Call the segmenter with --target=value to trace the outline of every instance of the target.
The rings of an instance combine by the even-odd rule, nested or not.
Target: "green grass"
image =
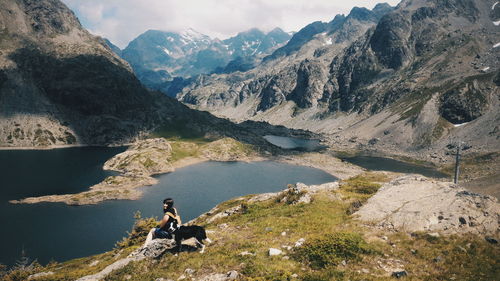
[[[297,248],[293,254],[293,258],[308,264],[314,269],[323,269],[332,266],[338,265],[343,261],[348,262],[360,259],[361,255],[372,253],[372,251],[361,235],[357,233],[347,232],[335,232],[305,243],[303,247]]]
[[[473,178],[477,178],[485,176],[489,176],[498,172],[498,169],[491,169],[491,167],[497,167],[499,158],[500,160],[500,152],[486,153],[473,153],[467,154],[467,151],[460,162],[460,178],[469,177]],[[452,175],[454,172],[454,163],[451,163],[440,168],[440,172]]]
[[[374,173],[365,173],[365,174],[354,177],[346,180],[341,183],[341,188],[346,191],[359,194],[370,195],[375,194],[382,185],[376,182],[386,182],[390,179],[386,175],[382,174]]]
[[[153,161],[149,158],[148,158],[143,162],[142,163],[145,168],[151,168],[157,165],[157,163]]]
[[[379,265],[391,260],[400,260],[408,274],[407,280],[450,280],[451,276],[458,280],[494,280],[499,274],[500,251],[498,246],[490,244],[480,237],[472,236],[431,237],[422,233],[410,235],[403,233],[388,233],[361,225],[347,212],[353,202],[365,202],[371,195],[359,190],[390,180],[384,173],[366,173],[344,181],[340,190],[320,193],[314,196],[312,203],[295,205],[278,202],[275,198],[262,202],[248,203],[249,195],[242,200],[234,199],[218,205],[219,212],[241,204],[245,206],[244,212],[219,219],[211,223],[206,222],[209,217],[200,218],[196,223],[204,226],[210,231],[208,235],[214,242],[207,246],[205,254],[184,252],[177,256],[167,253],[158,260],[148,259],[132,263],[108,276],[105,280],[154,280],[161,277],[177,280],[188,267],[195,270],[193,279],[212,273],[225,273],[233,269],[242,274],[242,280],[292,280],[292,275],[298,275],[298,280],[394,280]],[[116,260],[114,256],[124,257],[143,243],[149,229],[157,224],[156,219],[136,217],[137,221],[128,236],[117,244],[117,248],[105,254],[70,261],[65,263],[49,265],[36,271],[53,271],[57,273],[44,280],[73,280],[84,275],[97,272]],[[270,247],[282,249],[285,253],[281,256],[267,256]],[[292,246],[301,238],[306,238],[303,247],[287,250],[281,246]],[[93,267],[88,266],[93,260],[100,260],[99,264]],[[243,250],[255,254],[246,256],[239,255]],[[387,236],[387,241],[376,237]],[[6,280],[23,280],[12,278]]]
[[[157,138],[161,137],[169,139],[179,139],[183,140],[202,141],[206,141],[204,134],[193,129],[187,126],[188,122],[181,122],[181,121],[174,124],[166,125],[160,127],[150,134],[149,138]]]
[[[199,156],[200,142],[196,142],[176,141],[171,141],[172,151],[171,159],[169,159],[173,162],[189,157],[194,157]]]

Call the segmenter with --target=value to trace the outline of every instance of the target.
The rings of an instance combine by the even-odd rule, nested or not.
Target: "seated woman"
[[[159,238],[172,239],[174,233],[178,228],[182,224],[181,219],[176,210],[173,206],[174,206],[174,202],[172,198],[167,198],[163,200],[163,208],[164,216],[161,221],[159,227],[151,229],[148,235],[143,247],[145,247],[154,239]]]

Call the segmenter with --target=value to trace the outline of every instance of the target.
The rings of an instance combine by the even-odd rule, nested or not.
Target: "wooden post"
[[[459,168],[460,154],[460,150],[461,142],[458,142],[457,146],[456,159],[455,168],[454,183],[456,184],[458,183],[459,173]]]

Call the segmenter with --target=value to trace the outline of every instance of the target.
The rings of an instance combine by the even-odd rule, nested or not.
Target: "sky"
[[[192,28],[213,38],[225,39],[233,36],[240,32],[255,27],[268,32],[277,26],[288,32],[297,31],[308,24],[315,21],[331,21],[336,14],[347,14],[355,6],[372,9],[378,2],[386,2],[393,6],[397,5],[401,0],[238,0],[62,0],[67,6],[75,12],[83,26],[93,33],[108,39],[122,49],[132,40],[144,32],[150,29],[179,32]]]

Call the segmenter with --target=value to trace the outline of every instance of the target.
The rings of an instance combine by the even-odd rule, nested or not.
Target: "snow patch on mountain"
[[[207,36],[191,28],[188,28],[188,29],[182,32],[181,35],[184,38],[189,41],[191,41],[193,42],[205,40]]]

